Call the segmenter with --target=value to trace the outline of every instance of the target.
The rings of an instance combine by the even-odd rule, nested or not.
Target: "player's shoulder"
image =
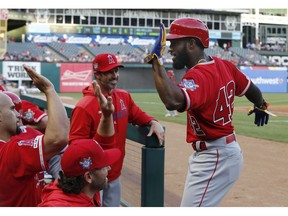
[[[27,126],[24,126],[24,125],[20,127],[20,134],[17,136],[22,137],[32,137],[43,134],[39,131],[31,127]]]
[[[123,89],[119,89],[117,88],[113,90],[113,93],[118,94],[131,94],[129,92]]]

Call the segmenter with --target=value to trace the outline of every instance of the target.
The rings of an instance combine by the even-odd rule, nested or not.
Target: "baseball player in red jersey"
[[[20,114],[15,110],[15,106],[9,96],[2,92],[0,92],[0,168],[0,206],[9,206],[13,207],[20,206],[37,206],[40,200],[37,174],[42,171],[48,170],[50,166],[45,162],[62,150],[66,145],[68,141],[68,137],[69,123],[66,111],[51,82],[46,77],[42,76],[30,68],[24,65],[24,68],[39,90],[43,92],[46,96],[48,104],[48,114],[50,117],[48,122],[46,131],[44,135],[37,130],[26,127],[20,127]]]
[[[187,71],[182,78],[178,85],[173,84],[169,78],[163,65],[162,57],[166,44],[166,30],[163,24],[160,25],[160,33],[152,52],[146,56],[145,61],[153,65],[155,83],[159,96],[167,108],[171,110],[175,109],[181,112],[187,111],[187,132],[186,141],[190,144],[195,151],[189,158],[189,163],[186,181],[183,195],[181,205],[183,207],[218,206],[224,197],[238,179],[243,163],[243,158],[241,149],[237,141],[232,120],[234,105],[234,97],[245,95],[249,101],[255,104],[256,109],[255,114],[255,124],[260,125],[267,124],[269,117],[263,110],[267,110],[267,104],[263,99],[261,91],[253,84],[249,78],[236,68],[233,64],[228,61],[206,55],[204,51],[209,45],[209,34],[207,26],[200,20],[192,18],[182,18],[174,20],[171,24],[167,38],[170,42],[170,47],[169,51],[173,58],[173,68],[178,69],[182,69],[186,67]]]
[[[30,102],[25,100],[21,100],[17,94],[13,92],[9,91],[4,91],[5,94],[9,96],[14,104],[15,108],[15,109],[19,114],[20,112],[21,120],[19,123],[22,127],[24,125],[30,128],[34,128],[42,133],[44,133],[47,126],[48,119],[48,115],[37,106],[34,104]],[[58,177],[59,172],[61,169],[60,160],[62,155],[66,148],[65,147],[62,151],[48,160],[49,170],[44,172],[42,176],[45,177],[45,181],[47,182],[52,181]],[[26,113],[26,117],[23,117],[23,113]],[[30,116],[28,121],[27,116],[27,112],[29,116]],[[27,119],[27,121],[24,120]]]
[[[120,176],[125,153],[125,147],[126,135],[128,123],[132,123],[141,126],[150,125],[151,127],[148,136],[152,135],[153,132],[158,136],[159,142],[162,145],[164,138],[164,129],[155,119],[144,112],[137,106],[128,92],[124,90],[116,88],[119,76],[119,68],[124,66],[118,63],[115,55],[106,53],[95,56],[93,63],[93,70],[96,81],[100,85],[102,93],[106,96],[111,96],[112,98],[115,109],[113,116],[115,131],[115,147],[120,149],[121,153],[121,157],[116,163],[112,165],[108,177],[109,182],[108,187],[103,190],[102,202],[102,206],[109,207],[116,207],[120,206],[121,190]],[[70,127],[69,143],[76,139],[85,139],[94,137],[98,126],[101,115],[100,107],[96,97],[94,95],[92,86],[89,86],[83,89],[83,93],[84,97],[78,102],[72,112]],[[107,148],[104,144],[102,147],[105,149]]]
[[[23,124],[41,131],[44,132],[46,128],[48,120],[48,115],[32,102],[26,100],[22,100],[22,112],[23,110],[22,116],[22,120]]]
[[[94,139],[78,139],[73,141],[65,151],[61,160],[62,170],[64,171],[60,171],[60,177],[51,184],[46,186],[43,191],[43,201],[37,206],[42,207],[89,207],[100,206],[100,203],[95,203],[93,198],[98,190],[99,191],[106,187],[108,183],[107,175],[111,165],[120,158],[120,150],[116,148],[113,149],[103,150],[97,141],[103,145],[113,145],[114,140],[114,128],[112,114],[114,108],[111,97],[106,99],[101,92],[99,85],[97,85],[96,81],[93,81],[93,87],[100,104],[102,114],[98,128]]]

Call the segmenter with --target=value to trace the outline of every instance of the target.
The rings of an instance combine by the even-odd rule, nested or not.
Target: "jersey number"
[[[221,121],[222,121],[222,125],[226,125],[226,124],[231,122],[232,118],[232,111],[234,107],[234,95],[235,95],[234,91],[235,87],[235,83],[232,81],[225,86],[220,89],[218,94],[218,98],[216,102],[216,106],[214,110],[214,114],[213,117],[214,123]]]

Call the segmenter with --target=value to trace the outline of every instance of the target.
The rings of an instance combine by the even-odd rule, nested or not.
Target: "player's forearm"
[[[102,116],[100,120],[99,125],[97,129],[97,133],[102,136],[104,137],[108,137],[114,135],[114,128],[112,115],[108,117],[106,117]]]
[[[68,143],[69,123],[68,117],[65,109],[61,100],[55,90],[54,89],[47,92],[45,93],[47,98],[48,119],[47,126],[45,133],[45,139],[54,139],[53,143],[57,145],[57,144],[62,143]]]
[[[184,97],[182,92],[178,86],[174,83],[171,80],[167,74],[167,73],[164,67],[159,65],[157,61],[158,60],[153,60],[154,79],[155,85],[155,86],[160,97],[160,98],[166,107],[167,109],[172,110],[181,109],[182,107],[182,102],[184,101]]]
[[[260,90],[255,84],[251,83],[251,84],[245,95],[247,99],[258,107],[261,107],[263,104],[263,98],[262,94]]]

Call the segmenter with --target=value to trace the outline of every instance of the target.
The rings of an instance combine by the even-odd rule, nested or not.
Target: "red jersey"
[[[186,101],[187,121],[187,134],[186,141],[189,143],[199,140],[213,140],[233,133],[234,127],[232,124],[232,118],[234,107],[234,96],[243,96],[249,88],[251,82],[249,78],[228,61],[213,57],[213,61],[199,64],[188,70],[178,85],[179,85],[185,96]]]
[[[35,207],[40,201],[40,192],[42,188],[40,188],[40,183],[38,180],[38,173],[50,169],[44,157],[44,143],[43,134],[35,129],[23,126],[25,127],[21,127],[21,134],[13,136],[9,142],[0,141],[0,206],[13,207]]]
[[[98,205],[99,207],[99,203],[95,206],[93,199],[89,198],[86,194],[82,193],[78,194],[65,194],[62,190],[62,189],[57,186],[58,181],[57,178],[54,182],[49,184],[44,187],[42,194],[42,202],[37,206],[40,207],[94,207]]]
[[[24,100],[20,100],[22,101],[22,110],[23,112],[22,121],[24,125],[29,124],[37,124],[43,117],[47,116],[47,113],[46,113],[40,109],[39,108],[39,107],[32,103],[32,102]]]
[[[112,147],[120,149],[121,153],[121,158],[117,162],[112,165],[108,175],[109,182],[116,179],[120,176],[124,158],[125,154],[125,146],[127,129],[128,123],[132,123],[141,126],[149,125],[148,124],[151,120],[155,119],[144,112],[136,105],[131,96],[127,91],[119,89],[114,89],[112,93],[112,98],[115,109],[113,116],[114,125],[115,131],[115,142],[114,146],[109,145],[109,148]],[[83,93],[84,97],[78,102],[72,112],[70,127],[69,143],[76,139],[85,139],[94,137],[98,127],[101,116],[101,110],[96,96],[94,96],[94,91],[92,85],[91,85],[83,89]],[[100,143],[103,149],[107,149],[107,145],[103,145]]]

